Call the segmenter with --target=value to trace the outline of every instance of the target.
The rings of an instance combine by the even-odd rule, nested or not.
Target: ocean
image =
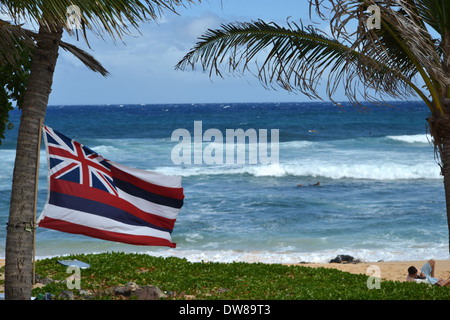
[[[448,259],[448,237],[443,182],[426,129],[427,108],[422,102],[393,102],[391,107],[368,106],[367,110],[357,110],[345,103],[341,108],[326,102],[299,103],[248,103],[48,106],[45,124],[92,149],[107,159],[135,168],[182,176],[185,199],[172,235],[176,248],[135,246],[106,241],[41,228],[37,228],[36,257],[41,258],[59,255],[120,251],[145,253],[157,256],[175,256],[194,261],[230,262],[235,261],[275,263],[326,262],[344,253],[362,261],[437,259]],[[0,147],[0,258],[4,258],[11,185],[20,112],[14,109],[10,117],[16,128],[7,131],[6,138]],[[260,136],[266,129],[268,150],[278,150],[269,163],[259,160],[250,164],[251,142],[245,142],[247,159],[244,164],[237,161],[226,162],[225,151],[221,158],[220,147],[225,149],[227,129],[254,130]],[[40,156],[40,169],[38,199],[38,217],[47,199],[47,161],[43,145]],[[176,137],[177,130],[190,133],[191,140],[184,140],[191,148],[187,158],[194,159],[195,152],[203,156],[199,163],[174,161],[181,139]],[[202,135],[208,132],[220,133],[224,137],[213,142]],[[209,164],[205,159],[211,149],[215,149],[216,163]],[[195,123],[201,123],[200,140],[195,140]],[[194,140],[201,143],[194,146]]]

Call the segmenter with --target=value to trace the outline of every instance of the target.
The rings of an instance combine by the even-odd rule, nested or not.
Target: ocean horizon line
[[[135,106],[133,105],[141,106],[164,105],[204,105],[227,104],[324,104],[337,105],[335,103],[352,105],[352,102],[344,100],[335,102],[331,101],[262,101],[260,102],[256,101],[242,102],[238,101],[208,102],[163,102],[159,103],[151,102],[145,103],[147,102],[113,103],[87,103],[63,104],[57,103],[53,104],[48,104],[48,107],[92,106]],[[420,100],[389,100],[382,102],[387,104],[392,103],[403,103],[407,102],[420,103],[424,101]],[[365,103],[377,106],[375,103],[368,101],[361,101],[364,105]]]

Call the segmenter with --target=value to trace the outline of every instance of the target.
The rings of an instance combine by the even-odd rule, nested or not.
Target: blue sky
[[[287,18],[297,21],[302,20],[309,25],[309,6],[307,0],[206,0],[202,4],[177,10],[181,15],[166,14],[161,21],[143,24],[140,29],[141,33],[135,32],[134,36],[126,36],[123,43],[119,41],[115,43],[110,39],[98,39],[93,36],[89,37],[91,49],[87,48],[84,42],[64,34],[63,40],[76,44],[94,55],[112,75],[105,78],[87,69],[69,53],[61,49],[55,73],[53,88],[49,101],[49,105],[97,104],[209,103],[310,101],[307,97],[298,94],[264,89],[252,75],[248,74],[244,77],[228,75],[224,78],[215,77],[211,78],[201,71],[178,71],[173,68],[196,42],[197,38],[209,28],[218,28],[223,22],[248,21],[259,19],[284,24]]]

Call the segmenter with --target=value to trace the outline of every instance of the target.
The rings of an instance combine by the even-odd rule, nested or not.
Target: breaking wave
[[[435,163],[418,164],[414,165],[404,164],[379,163],[369,164],[358,163],[352,164],[333,164],[317,162],[306,164],[281,164],[246,166],[236,167],[238,166],[195,166],[182,168],[178,167],[157,167],[155,171],[171,175],[178,175],[186,177],[206,175],[231,175],[246,174],[258,177],[279,177],[286,176],[309,177],[321,177],[331,179],[357,179],[380,180],[400,180],[423,179],[441,179],[439,168]]]
[[[441,179],[439,167],[435,161],[432,149],[417,153],[417,147],[429,148],[428,136],[424,135],[400,135],[375,138],[369,138],[329,141],[297,141],[283,142],[279,144],[279,161],[266,165],[259,164],[253,165],[248,164],[244,165],[236,164],[204,165],[159,166],[153,170],[172,175],[180,175],[185,177],[207,175],[249,175],[257,177],[279,177],[288,176],[336,179],[400,180],[423,179]],[[389,144],[389,141],[394,141],[404,144],[400,147],[379,148],[380,144]]]

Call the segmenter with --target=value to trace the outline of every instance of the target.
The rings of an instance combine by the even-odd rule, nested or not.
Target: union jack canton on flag
[[[44,125],[43,134],[47,154],[48,168],[48,197],[42,213],[37,221],[39,227],[51,229],[74,234],[80,234],[100,239],[138,245],[177,247],[172,241],[171,236],[177,216],[183,204],[184,194],[181,185],[181,177],[173,176],[131,168],[105,159],[94,151],[48,127]]]

